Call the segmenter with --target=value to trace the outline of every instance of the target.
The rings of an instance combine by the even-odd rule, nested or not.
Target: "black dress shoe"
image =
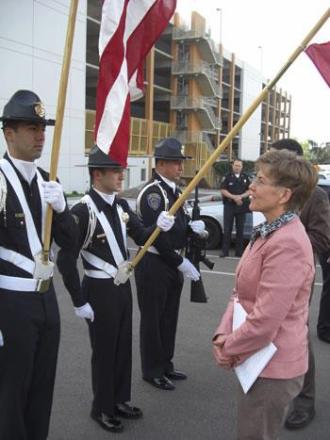
[[[123,426],[120,420],[117,419],[113,416],[108,415],[104,413],[97,413],[93,411],[90,413],[92,419],[96,421],[103,429],[116,433],[122,432],[123,430]]]
[[[292,430],[301,429],[305,427],[314,419],[315,415],[315,410],[313,409],[308,410],[300,409],[294,409],[294,410],[290,412],[285,422],[285,427],[290,430]]]
[[[173,370],[173,371],[165,373],[165,375],[168,379],[175,380],[185,380],[187,379],[187,375],[183,372],[178,370]]]
[[[120,403],[115,405],[115,414],[116,416],[125,418],[130,419],[134,419],[141,418],[143,415],[142,410],[138,408],[133,406],[131,406],[126,403]]]
[[[155,387],[164,390],[174,390],[175,388],[174,384],[166,377],[164,376],[160,377],[152,378],[144,378],[145,382],[146,381]]]
[[[221,258],[229,257],[228,256],[228,254],[227,254],[222,251],[220,251],[219,256]]]

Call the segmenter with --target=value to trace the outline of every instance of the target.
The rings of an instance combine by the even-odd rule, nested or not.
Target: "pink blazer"
[[[312,247],[301,221],[297,218],[278,229],[265,239],[259,237],[251,248],[247,247],[236,270],[235,287],[227,308],[215,333],[228,335],[222,352],[228,356],[237,356],[243,360],[272,341],[278,350],[260,375],[262,377],[283,379],[296,377],[307,372],[308,361],[307,323],[308,319],[309,300],[315,271]],[[248,314],[246,322],[233,333],[232,328],[233,301],[236,296]]]

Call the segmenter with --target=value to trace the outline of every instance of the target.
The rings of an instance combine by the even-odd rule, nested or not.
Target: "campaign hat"
[[[0,117],[0,121],[4,121],[3,122],[5,126],[6,121],[23,121],[36,123],[40,123],[44,125],[55,125],[55,119],[46,119],[45,107],[37,94],[29,90],[18,90],[9,100],[4,107],[2,116]]]
[[[182,160],[191,159],[191,157],[185,155],[185,147],[180,141],[173,137],[169,137],[162,140],[156,144],[154,154],[155,159],[170,160]]]

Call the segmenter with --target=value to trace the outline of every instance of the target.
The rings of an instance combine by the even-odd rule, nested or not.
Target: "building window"
[[[184,112],[178,111],[176,113],[176,128],[179,130],[183,130],[187,129],[187,116]]]
[[[146,170],[147,169],[143,168],[141,170],[141,180],[142,182],[146,181]]]

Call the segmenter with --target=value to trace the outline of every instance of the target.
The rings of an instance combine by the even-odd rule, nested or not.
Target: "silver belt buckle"
[[[39,279],[37,284],[36,291],[39,293],[44,293],[48,291],[51,283],[52,278],[47,278],[49,279]]]

